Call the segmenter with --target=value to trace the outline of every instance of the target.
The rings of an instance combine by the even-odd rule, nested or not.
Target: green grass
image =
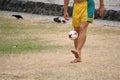
[[[30,51],[39,51],[46,50],[50,50],[53,51],[51,50],[62,48],[61,46],[53,45],[48,45],[44,43],[39,44],[33,43],[30,41],[28,41],[24,40],[26,41],[19,40],[21,41],[17,40],[15,40],[2,44],[1,42],[0,51],[0,52],[4,54],[9,53],[20,53],[25,51],[29,52]]]
[[[46,50],[50,51],[49,50],[53,51],[64,47],[59,45],[53,44],[54,45],[49,45],[49,43],[54,43],[54,41],[52,40],[48,40],[44,38],[37,36],[36,38],[36,35],[44,35],[48,34],[51,35],[59,33],[64,31],[64,30],[59,28],[59,30],[56,26],[56,24],[51,23],[53,24],[48,23],[48,24],[37,23],[26,21],[26,22],[9,18],[1,17],[0,18],[0,54],[14,53],[18,53],[33,51],[33,52],[38,51]],[[36,25],[33,25],[34,24]]]

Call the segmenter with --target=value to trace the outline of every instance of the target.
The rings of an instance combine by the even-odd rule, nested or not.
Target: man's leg
[[[86,34],[88,26],[89,23],[87,22],[83,22],[80,27],[80,34],[79,32],[80,35],[78,37],[78,45],[76,50],[79,52],[79,56],[81,56],[81,50],[85,43],[86,39]]]
[[[89,22],[88,24],[88,22],[85,22],[81,23],[78,33],[79,34],[78,38],[74,41],[75,46],[75,50],[71,50],[73,54],[74,54],[76,58],[73,62],[76,63],[77,62],[81,62],[81,53],[82,47],[83,47],[86,40],[86,34]]]
[[[75,26],[74,29],[78,34],[79,37],[79,35],[80,31],[79,33],[80,29],[80,26]],[[75,51],[76,49],[77,51],[78,42],[78,38],[74,40]],[[72,49],[71,51],[74,55],[76,59],[78,56],[78,54],[74,53]],[[71,62],[73,62],[72,60]]]
[[[74,27],[74,30],[78,33],[78,37],[80,32],[79,33],[80,30],[80,26],[78,27]],[[76,50],[77,48],[78,42],[78,38],[74,40],[74,44]]]

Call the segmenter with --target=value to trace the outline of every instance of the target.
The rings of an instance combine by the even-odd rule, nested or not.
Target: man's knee
[[[74,29],[78,34],[80,30],[80,27],[74,27]]]
[[[88,27],[83,26],[81,27],[80,28],[80,32],[85,32],[87,28]]]
[[[86,22],[85,22],[81,24],[80,28],[80,32],[86,32],[88,27],[88,23]]]

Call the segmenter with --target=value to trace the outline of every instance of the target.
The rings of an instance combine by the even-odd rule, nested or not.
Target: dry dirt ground
[[[82,62],[80,63],[71,64],[70,61],[74,59],[74,58],[71,52],[70,51],[71,47],[69,48],[65,47],[59,50],[52,51],[50,50],[45,51],[45,50],[38,52],[40,51],[32,52],[24,52],[20,54],[11,54],[1,55],[0,58],[0,80],[120,80],[120,27],[112,27],[100,25],[90,24],[90,26],[88,29],[87,40],[83,49],[82,54]],[[46,33],[46,34],[40,36],[40,34],[37,35],[31,34],[34,38],[34,36],[45,38],[49,41],[49,40],[53,40],[55,42],[51,43],[48,44],[52,45],[56,44],[59,45],[64,45],[73,46],[73,42],[66,37],[66,35],[68,32],[68,30],[66,30],[61,33],[57,33],[52,35]],[[64,30],[65,27],[71,25],[69,21],[67,24],[59,24],[55,23],[49,19],[45,19],[43,18],[39,19],[35,18],[31,18],[33,19],[28,22],[34,22],[35,24],[40,23],[44,23],[45,26],[48,22],[54,25],[57,25]],[[27,16],[26,18],[27,19],[22,22],[24,22],[30,19],[31,16]],[[58,37],[59,35],[59,39]]]

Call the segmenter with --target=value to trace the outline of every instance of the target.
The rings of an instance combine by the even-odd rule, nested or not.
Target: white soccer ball
[[[68,35],[71,40],[75,40],[78,36],[78,34],[75,30],[71,30],[73,31],[70,31]]]

